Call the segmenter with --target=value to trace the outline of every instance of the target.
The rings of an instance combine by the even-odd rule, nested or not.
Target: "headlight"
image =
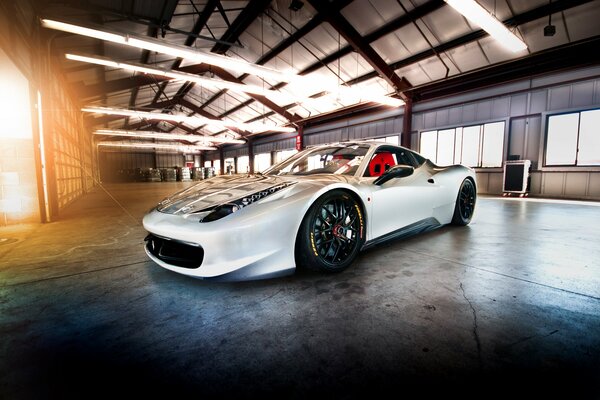
[[[220,219],[254,203],[268,196],[294,184],[296,182],[287,182],[272,187],[246,196],[237,200],[231,201],[227,203],[219,205],[212,209],[205,217],[200,220],[201,223],[214,221]],[[210,210],[202,210],[206,212]]]

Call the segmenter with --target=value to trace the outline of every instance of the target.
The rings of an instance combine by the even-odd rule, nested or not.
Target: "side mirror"
[[[397,165],[392,167],[376,179],[373,183],[376,185],[381,185],[390,180],[396,178],[401,178],[409,176],[414,173],[414,167],[407,165]]]

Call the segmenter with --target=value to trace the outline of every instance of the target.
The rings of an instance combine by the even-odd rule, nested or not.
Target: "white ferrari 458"
[[[261,173],[217,176],[200,182],[162,201],[144,217],[143,224],[148,233],[145,246],[148,256],[159,265],[176,272],[204,279],[237,280],[263,279],[293,273],[296,267],[310,268],[326,272],[338,272],[348,268],[361,250],[385,241],[434,229],[446,224],[467,225],[471,220],[476,204],[476,183],[474,170],[461,165],[439,167],[417,153],[402,147],[376,142],[351,142],[311,147]]]

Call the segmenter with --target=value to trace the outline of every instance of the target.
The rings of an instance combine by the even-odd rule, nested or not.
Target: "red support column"
[[[403,123],[403,128],[401,138],[401,145],[406,148],[411,148],[411,142],[412,120],[412,100],[409,98],[405,100]]]
[[[223,147],[219,147],[219,151],[220,167],[220,175],[224,175],[225,173],[224,158]]]
[[[251,138],[247,138],[248,151],[249,165],[249,172],[250,174],[254,174],[254,155],[252,139]]]
[[[303,139],[304,131],[304,126],[299,124],[297,132],[296,139],[295,150],[300,151],[304,149],[304,137]]]

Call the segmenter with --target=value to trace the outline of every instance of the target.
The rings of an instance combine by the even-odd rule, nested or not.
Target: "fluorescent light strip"
[[[527,45],[514,34],[501,22],[495,18],[474,0],[446,0],[444,1],[472,22],[478,25],[494,38],[503,46],[511,51],[516,52],[527,49]]]
[[[95,130],[94,134],[98,135],[143,138],[149,138],[163,140],[184,140],[192,142],[201,142],[207,146],[213,143],[244,144],[245,140],[199,135],[187,134],[172,134],[163,132],[145,131],[114,130],[105,129]]]
[[[268,79],[273,79],[286,82],[292,79],[293,74],[287,74],[277,70],[250,63],[237,59],[212,53],[199,52],[188,47],[163,42],[157,39],[148,37],[144,37],[129,33],[109,32],[105,31],[101,25],[87,24],[88,27],[83,27],[75,24],[48,19],[42,19],[41,22],[43,27],[86,36],[129,46],[162,53],[182,58],[212,65],[216,65],[242,73],[248,73]]]
[[[139,36],[134,34],[110,32],[104,30],[102,26],[89,24],[90,27],[83,27],[79,25],[48,19],[41,19],[43,27],[95,38],[129,46],[162,53],[198,62],[217,66],[235,71],[239,73],[247,73],[267,79],[271,79],[281,82],[288,82],[305,87],[313,87],[316,92],[324,91],[324,87],[320,84],[315,84],[314,79],[291,73],[287,73],[241,60],[212,53],[206,53],[197,51],[188,47],[165,43],[157,39]],[[405,103],[401,100],[387,96],[370,95],[359,89],[344,87],[340,88],[336,85],[329,84],[325,90],[335,93],[340,90],[350,97],[392,106],[399,106]],[[308,101],[305,95],[304,100]]]
[[[135,63],[129,63],[113,61],[103,57],[78,55],[74,54],[65,54],[66,58],[71,60],[90,63],[100,65],[153,75],[162,76],[184,81],[196,83],[218,89],[225,89],[240,93],[248,93],[260,95],[271,98],[272,100],[280,102],[287,102],[288,100],[279,92],[262,88],[254,85],[240,84],[226,81],[207,78],[198,75],[159,68],[150,68],[147,66]],[[301,99],[302,103],[313,99]]]
[[[200,151],[205,150],[215,150],[218,148],[207,146],[200,146],[194,145],[190,146],[171,144],[149,143],[139,143],[117,142],[100,142],[96,145],[103,147],[124,147],[131,148],[166,149],[177,150],[183,152],[187,152],[187,153]]]
[[[258,86],[231,82],[206,78],[201,76],[188,73],[158,68],[150,68],[147,66],[135,63],[117,62],[104,57],[80,55],[74,54],[65,54],[66,58],[71,60],[90,63],[114,68],[118,68],[141,73],[172,78],[178,80],[198,83],[202,85],[220,89],[225,89],[240,93],[248,93],[260,95],[267,97],[277,102],[282,103],[294,102],[306,105],[318,109],[318,101],[312,98],[295,96],[290,101],[291,95],[285,95],[277,91],[262,88]],[[358,92],[355,90],[344,86],[340,87],[329,85],[327,89],[331,92],[339,91],[343,95],[352,98],[357,102],[366,101],[372,101],[383,104],[393,106],[399,106],[403,104],[402,100],[397,99],[385,96],[370,96],[368,92],[362,91]]]
[[[81,109],[84,112],[96,113],[110,115],[116,115],[134,117],[151,120],[160,120],[189,123],[193,126],[207,125],[211,125],[223,128],[229,128],[233,127],[250,132],[276,131],[281,132],[296,132],[296,129],[291,127],[283,127],[275,125],[270,125],[254,123],[250,124],[233,122],[234,121],[216,120],[210,119],[199,116],[176,115],[160,113],[136,111],[137,110],[120,109],[104,107],[85,107]]]

